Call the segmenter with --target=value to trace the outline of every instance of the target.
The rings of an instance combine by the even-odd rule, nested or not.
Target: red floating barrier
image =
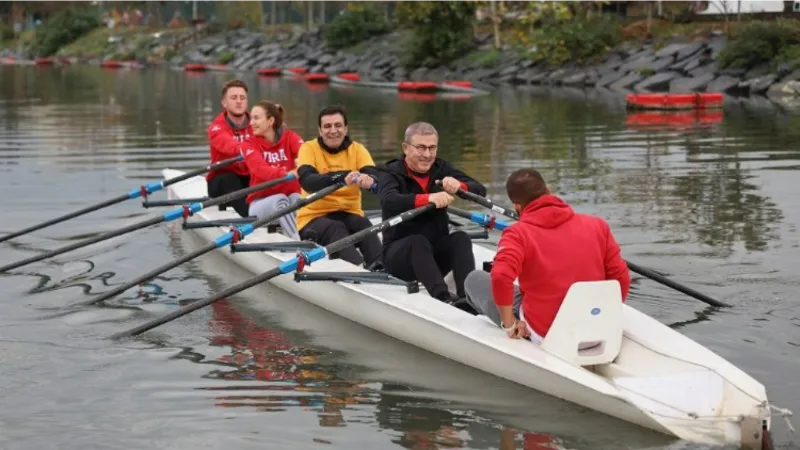
[[[696,126],[707,126],[712,124],[719,123],[723,120],[723,111],[717,111],[695,110],[696,111],[678,112],[641,112],[628,114],[626,118],[626,124],[629,126],[665,126],[669,128],[688,128]]]
[[[329,76],[325,73],[311,73],[305,75],[306,82],[311,83],[325,83],[329,81]]]
[[[287,69],[288,71],[299,75],[306,74],[308,71],[308,69],[301,67],[294,67],[296,68],[291,68]]]
[[[184,65],[184,71],[199,72],[206,71],[207,69],[206,65],[197,63],[195,64],[188,64]]]
[[[54,62],[53,58],[48,58],[38,57],[40,58],[35,58],[34,63],[37,65],[52,65]]]
[[[723,95],[720,93],[694,93],[690,94],[630,94],[626,96],[626,101],[629,107],[633,108],[644,109],[670,110],[721,107],[723,102]]]
[[[435,91],[440,90],[435,82],[413,82],[405,81],[397,84],[397,89],[403,91],[414,91],[418,92],[423,91]]]
[[[360,77],[358,73],[342,73],[337,75],[339,78],[350,81],[355,82],[359,81]]]
[[[472,83],[469,81],[446,81],[441,84],[458,87],[465,88],[472,88]]]
[[[261,76],[280,76],[281,74],[281,70],[276,68],[262,68],[258,70],[258,74]]]
[[[101,67],[106,68],[114,68],[114,69],[122,67],[122,63],[118,61],[114,61],[108,60],[109,61],[104,61],[101,63]]]

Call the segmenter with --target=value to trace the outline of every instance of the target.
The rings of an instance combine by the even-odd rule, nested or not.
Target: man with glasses
[[[453,195],[460,189],[485,196],[485,187],[437,156],[439,138],[436,130],[430,123],[418,122],[412,124],[406,129],[402,146],[404,155],[388,162],[381,170],[378,181],[379,196],[383,220],[431,202],[436,208],[383,232],[383,265],[391,275],[404,280],[419,280],[431,296],[447,303],[465,304],[464,281],[469,273],[476,269],[471,240],[464,231],[450,232],[447,208],[454,199]],[[454,296],[448,289],[443,277],[452,270],[457,291]]]

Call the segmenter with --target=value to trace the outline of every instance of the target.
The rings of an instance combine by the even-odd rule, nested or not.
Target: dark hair
[[[533,169],[527,168],[525,169],[520,169],[512,173],[508,178],[506,184],[506,188],[507,194],[512,203],[519,204],[525,207],[530,203],[548,192],[548,189],[540,173]]]
[[[333,115],[337,114],[341,114],[344,120],[344,126],[348,125],[348,121],[345,108],[341,105],[331,105],[324,108],[319,112],[318,117],[318,126],[322,127],[321,126],[321,120],[323,116]]]
[[[222,92],[222,97],[224,98],[228,90],[235,87],[244,89],[248,93],[248,86],[243,80],[234,79],[227,82],[223,85]]]
[[[273,129],[277,132],[284,124],[284,108],[279,104],[273,102],[267,101],[260,101],[253,106],[255,107],[259,107],[263,109],[266,113],[268,117],[273,117],[275,120],[273,125]]]

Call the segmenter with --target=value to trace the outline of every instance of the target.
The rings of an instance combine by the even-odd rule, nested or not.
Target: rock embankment
[[[602,88],[624,92],[720,92],[731,95],[766,95],[770,97],[791,97],[800,102],[800,68],[780,67],[776,73],[767,64],[741,69],[720,69],[715,59],[726,44],[725,36],[713,35],[700,42],[672,42],[661,48],[654,48],[652,44],[639,45],[623,44],[611,51],[602,63],[588,66],[569,64],[557,68],[547,67],[519,57],[508,51],[502,52],[489,62],[469,55],[445,66],[406,71],[400,63],[403,34],[395,32],[344,51],[335,51],[327,48],[319,31],[293,35],[287,33],[273,36],[239,30],[206,38],[171,60],[173,64],[203,63],[216,64],[226,52],[234,55],[229,65],[238,70],[257,70],[263,68],[286,68],[303,67],[309,71],[331,74],[358,72],[362,79],[378,81],[428,81],[467,80],[488,85],[510,84]],[[476,37],[476,47],[486,52],[490,47],[490,35]]]

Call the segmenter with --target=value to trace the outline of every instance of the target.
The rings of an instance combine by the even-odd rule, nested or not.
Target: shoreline
[[[719,93],[730,99],[760,97],[792,109],[800,106],[800,68],[779,68],[778,74],[765,63],[749,69],[719,69],[716,58],[727,43],[726,37],[713,33],[699,41],[674,39],[658,49],[651,44],[635,45],[627,41],[613,49],[601,63],[590,65],[567,64],[551,68],[520,57],[512,52],[491,50],[491,35],[479,35],[475,40],[475,51],[451,63],[432,68],[419,68],[409,72],[399,64],[403,32],[395,31],[345,50],[327,50],[320,30],[293,34],[286,32],[269,36],[262,33],[240,29],[205,36],[183,47],[169,60],[140,60],[116,61],[108,56],[89,58],[63,57],[29,60],[13,59],[6,50],[0,63],[30,65],[88,64],[111,69],[145,69],[155,65],[190,71],[258,72],[263,76],[307,76],[309,83],[343,82],[361,86],[391,89],[413,93],[445,92],[451,90],[443,86],[459,86],[462,94],[483,94],[504,86],[555,88],[594,89],[613,92],[623,98],[629,94],[661,94]],[[218,61],[229,59],[224,65]]]

